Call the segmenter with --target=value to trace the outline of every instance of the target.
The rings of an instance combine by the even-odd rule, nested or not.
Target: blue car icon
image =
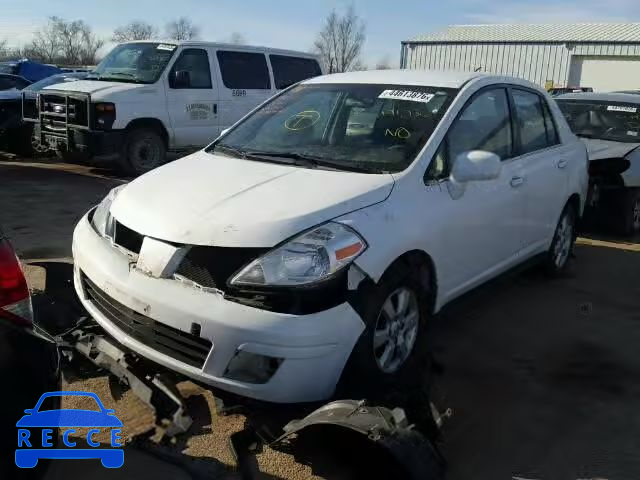
[[[83,392],[63,391],[61,392],[49,392],[42,395],[34,408],[25,410],[25,415],[17,422],[18,432],[18,447],[28,447],[15,450],[16,466],[23,468],[32,468],[36,466],[39,459],[100,459],[103,466],[109,468],[117,468],[122,466],[124,462],[124,451],[120,448],[75,448],[75,443],[68,440],[68,433],[75,433],[74,428],[92,428],[87,434],[87,443],[93,447],[101,445],[92,440],[92,435],[99,432],[96,428],[111,428],[112,447],[121,445],[114,440],[114,436],[119,439],[120,428],[124,425],[114,414],[114,410],[105,408],[97,395],[91,392]],[[100,411],[76,409],[60,409],[39,411],[46,398],[59,396],[81,396],[93,398]],[[64,445],[68,448],[53,448],[46,430],[42,430],[42,448],[37,448],[40,437],[30,438],[31,428],[68,429],[63,432]]]

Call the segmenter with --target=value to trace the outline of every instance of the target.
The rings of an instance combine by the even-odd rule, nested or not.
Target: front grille
[[[88,126],[88,103],[86,99],[67,96],[59,94],[41,94],[40,108],[42,113],[54,123],[58,122],[63,123],[67,120],[69,124],[80,126]]]
[[[81,280],[83,289],[86,295],[97,309],[117,328],[126,334],[153,349],[194,367],[202,368],[212,346],[211,342],[198,336],[174,328],[156,321],[125,306],[109,296],[95,285],[85,274],[81,272]]]
[[[118,245],[133,253],[139,254],[141,249],[144,238],[144,236],[127,227],[121,223],[114,219],[114,242]]]
[[[228,278],[254,259],[265,253],[269,249],[259,248],[238,248],[203,246],[193,246],[185,256],[175,273],[184,277],[204,287],[212,288],[225,289]]]

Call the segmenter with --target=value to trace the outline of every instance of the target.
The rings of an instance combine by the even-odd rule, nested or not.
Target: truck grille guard
[[[33,99],[28,99],[23,91],[22,96],[22,117],[25,122],[36,123],[39,127],[40,144],[50,143],[48,139],[56,138],[70,146],[73,141],[72,130],[91,130],[92,121],[91,102],[91,97],[89,93],[47,90],[38,94],[33,106]]]

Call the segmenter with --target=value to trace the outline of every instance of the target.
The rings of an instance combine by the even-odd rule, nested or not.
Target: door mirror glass
[[[479,149],[460,153],[455,159],[451,172],[451,179],[457,183],[464,183],[472,181],[492,180],[499,177],[501,169],[501,159],[497,154]]]
[[[185,70],[176,70],[173,77],[172,88],[187,88],[191,85],[190,73]]]

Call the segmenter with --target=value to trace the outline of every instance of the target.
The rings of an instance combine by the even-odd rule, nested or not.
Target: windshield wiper
[[[245,156],[246,152],[238,148],[227,145],[221,144],[216,144],[212,150],[214,151],[217,150],[222,150],[223,153],[231,154],[240,158],[245,158]],[[210,152],[212,151],[208,150],[210,154]]]
[[[303,166],[309,168],[322,168],[340,171],[348,171],[362,173],[372,173],[371,169],[366,168],[341,162],[337,162],[314,156],[293,152],[270,152],[250,151],[245,153],[247,157],[252,156],[262,158],[267,157],[283,159],[290,159],[294,161],[288,163],[299,166]]]
[[[378,172],[368,168],[328,160],[319,157],[292,152],[254,151],[245,151],[236,147],[222,144],[218,144],[214,146],[213,151],[220,149],[224,153],[231,154],[239,158],[251,160],[266,161],[274,163],[298,166],[308,168],[321,168],[339,171],[348,171],[360,173],[376,173]]]

